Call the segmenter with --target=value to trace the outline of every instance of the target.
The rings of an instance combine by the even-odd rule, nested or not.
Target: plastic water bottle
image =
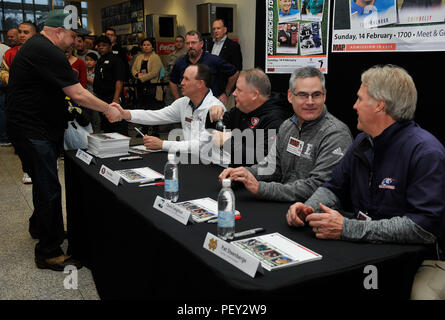
[[[175,154],[168,154],[168,161],[164,168],[164,179],[165,183],[164,188],[164,198],[173,202],[177,202],[179,195],[178,169],[178,166],[175,162]]]
[[[235,231],[235,196],[231,188],[231,179],[224,179],[222,183],[223,188],[221,190],[218,196],[218,212],[217,233],[218,237],[227,240],[233,239]]]

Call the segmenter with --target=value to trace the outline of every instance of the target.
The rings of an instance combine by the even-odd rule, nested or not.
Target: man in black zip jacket
[[[256,68],[242,71],[236,83],[236,89],[233,94],[236,102],[236,107],[227,112],[222,116],[221,108],[217,107],[213,107],[209,112],[208,118],[212,117],[213,119],[222,118],[222,122],[225,128],[224,132],[214,131],[214,143],[230,152],[231,156],[230,166],[235,167],[255,164],[262,160],[267,154],[270,146],[272,145],[279,128],[283,121],[289,118],[292,113],[292,108],[285,96],[277,93],[271,93],[271,86],[269,78],[262,70]],[[207,120],[207,128],[215,128],[219,129],[216,122],[211,123]],[[218,116],[213,115],[219,112]]]

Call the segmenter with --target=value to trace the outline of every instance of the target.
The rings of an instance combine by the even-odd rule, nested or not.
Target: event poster
[[[397,10],[396,8],[397,4],[397,0],[350,0],[350,17],[351,29],[365,28],[369,29],[370,28],[386,25],[396,23],[397,21]]]
[[[327,73],[327,54],[329,30],[329,1],[325,0],[266,0],[266,73],[292,73],[297,67],[310,66],[318,68],[322,72]]]
[[[334,23],[332,41],[332,52],[356,52],[421,51],[445,51],[445,0],[334,0]]]

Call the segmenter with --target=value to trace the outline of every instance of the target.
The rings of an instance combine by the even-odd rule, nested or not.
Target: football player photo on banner
[[[302,1],[300,0],[276,0],[278,4],[278,9],[279,21],[280,23],[284,22],[295,21],[300,19],[300,10],[299,1]]]
[[[327,2],[329,0],[302,0],[301,18],[302,20],[313,21],[322,21],[325,1]]]
[[[265,65],[266,73],[274,73],[287,74],[292,73],[295,68],[309,66],[317,68],[323,73],[327,73],[328,65],[327,48],[329,48],[329,17],[330,8],[329,1],[323,0],[266,0],[266,61]]]
[[[334,0],[334,17],[332,43],[332,52],[384,52],[437,51],[445,51],[445,0]]]

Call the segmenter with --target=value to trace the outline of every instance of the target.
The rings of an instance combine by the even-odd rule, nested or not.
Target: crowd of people
[[[1,145],[13,145],[33,183],[34,212],[30,220],[30,234],[39,240],[35,249],[37,267],[61,271],[69,263],[81,268],[80,262],[64,254],[60,247],[64,237],[61,209],[61,194],[56,165],[66,123],[66,110],[62,107],[66,96],[83,108],[95,131],[126,133],[128,122],[154,126],[169,123],[181,123],[183,135],[183,141],[163,140],[154,135],[144,135],[144,146],[152,150],[160,149],[169,152],[201,150],[206,141],[218,156],[221,151],[229,153],[229,160],[219,177],[220,181],[228,178],[246,188],[253,196],[264,199],[293,203],[283,217],[290,227],[310,226],[317,238],[369,242],[411,243],[422,244],[431,249],[430,259],[442,260],[445,243],[445,150],[439,141],[413,121],[417,100],[417,92],[413,80],[405,69],[392,65],[376,66],[363,73],[354,109],[358,115],[357,128],[362,131],[354,140],[346,125],[329,112],[325,103],[327,93],[324,75],[317,69],[310,67],[298,68],[291,74],[287,93],[273,93],[268,76],[259,68],[243,70],[241,48],[238,43],[227,38],[227,29],[221,18],[213,22],[214,41],[209,52],[205,51],[202,35],[195,29],[175,38],[175,51],[168,55],[165,66],[156,51],[155,39],[142,39],[140,48],[134,48],[127,53],[118,43],[115,31],[109,28],[95,42],[95,47],[88,46],[86,37],[64,27],[65,12],[57,10],[50,13],[40,34],[32,24],[24,23],[8,33],[8,41],[12,48],[3,53],[0,125]],[[125,92],[126,87],[135,89],[133,100]],[[231,97],[235,102],[235,108],[227,108]]]

